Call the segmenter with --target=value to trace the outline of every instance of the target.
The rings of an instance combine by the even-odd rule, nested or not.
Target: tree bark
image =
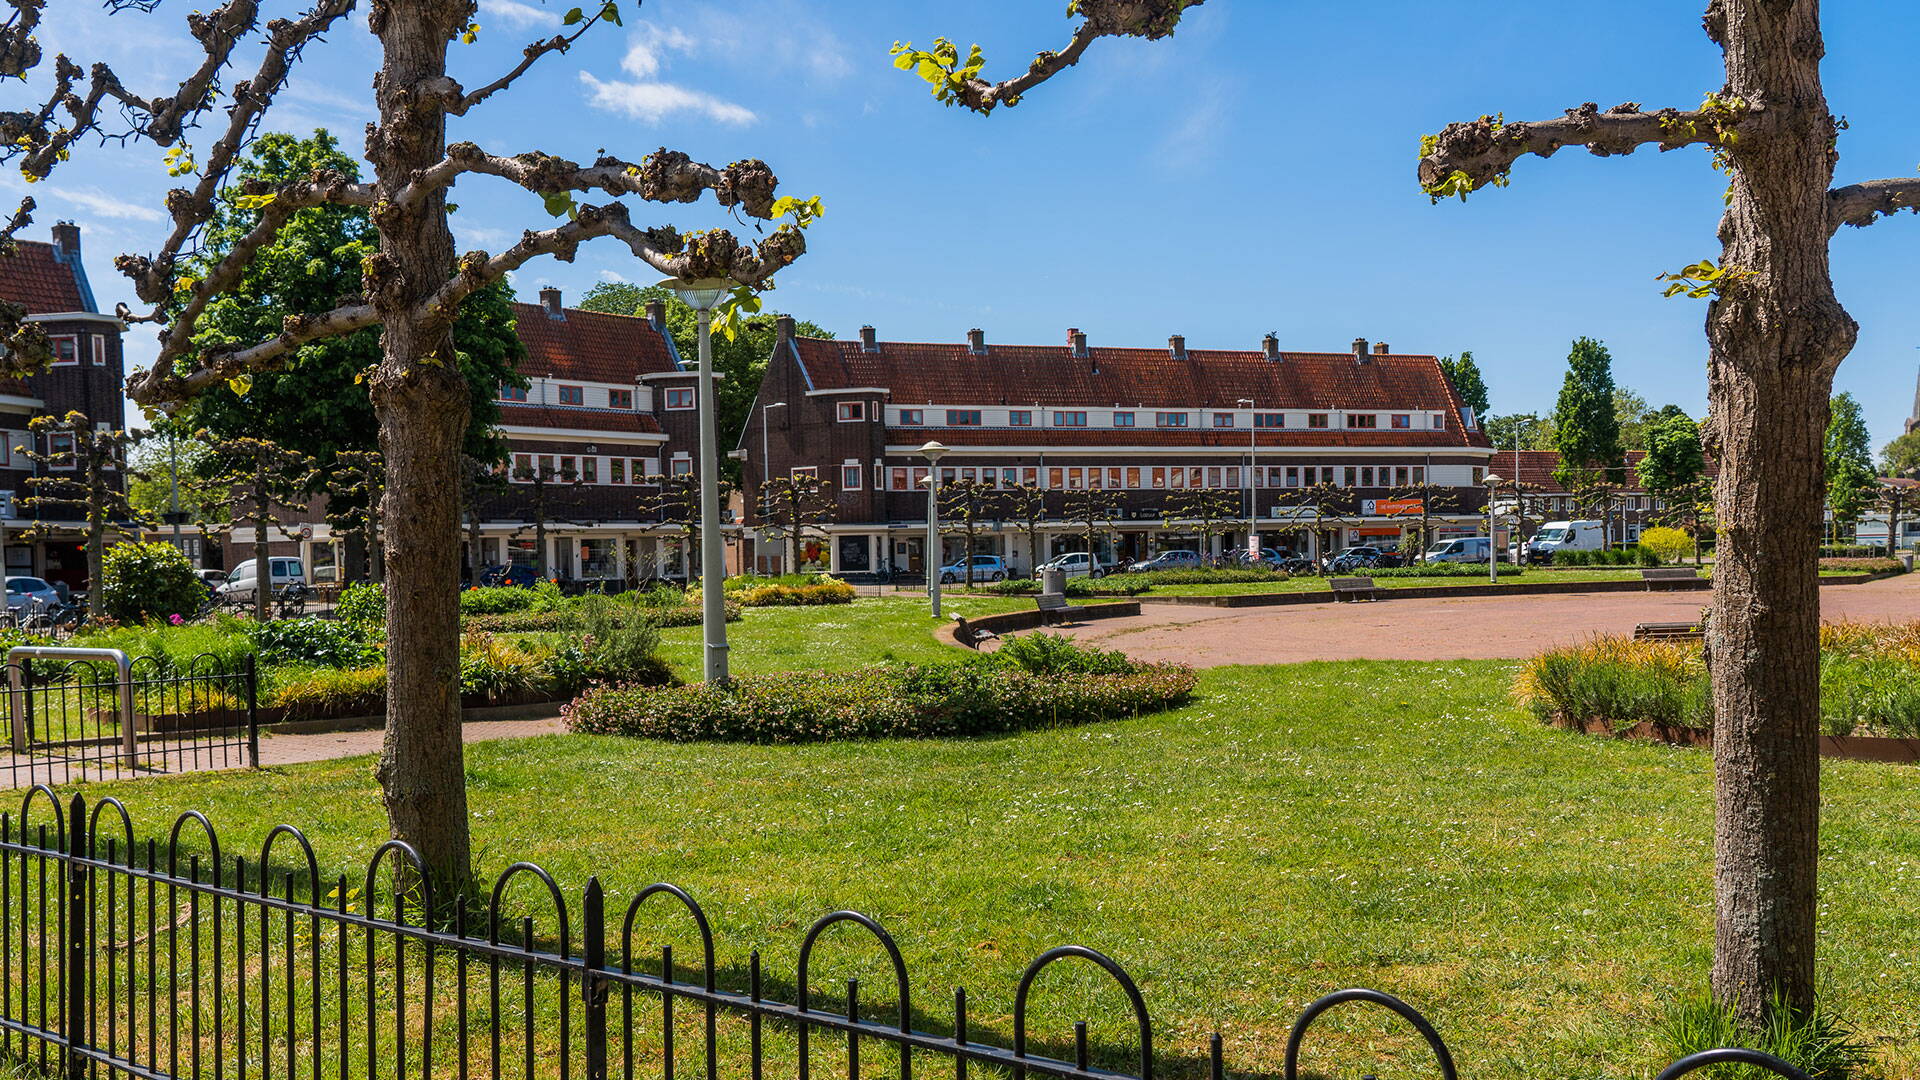
[[[1720,226],[1723,264],[1743,273],[1709,306],[1709,406],[1720,464],[1716,494],[1720,531],[1710,634],[1716,793],[1714,996],[1753,1026],[1763,1021],[1773,995],[1802,1016],[1813,1005],[1819,781],[1817,746],[1819,704],[1817,558],[1823,501],[1823,443],[1833,373],[1854,342],[1857,327],[1835,298],[1830,279],[1828,201],[1835,130],[1818,72],[1823,50],[1817,0],[1714,0],[1707,26],[1725,48],[1729,95],[1765,109],[1759,125],[1729,149],[1734,161],[1732,198]]]
[[[385,739],[377,770],[393,838],[408,843],[419,854],[439,898],[466,891],[472,877],[460,725],[458,589],[459,463],[469,416],[469,395],[454,359],[451,312],[430,312],[424,303],[448,279],[455,262],[442,191],[401,208],[396,198],[412,176],[440,159],[446,145],[444,116],[437,98],[419,93],[446,75],[446,47],[472,6],[459,0],[378,0],[368,22],[383,44],[383,65],[374,82],[381,123],[368,131],[367,152],[383,207],[374,214],[381,241],[364,274],[369,298],[381,315],[383,358],[369,383],[388,480],[382,499],[384,567],[388,577],[388,685]]]

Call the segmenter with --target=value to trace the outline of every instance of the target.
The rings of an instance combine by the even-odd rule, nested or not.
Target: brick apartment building
[[[832,485],[837,509],[819,560],[843,574],[922,571],[928,463],[916,451],[931,439],[952,448],[940,465],[942,483],[974,479],[1002,488],[1034,483],[1045,489],[1048,517],[1038,561],[1086,547],[1065,515],[1076,491],[1104,489],[1119,506],[1097,554],[1105,562],[1144,557],[1155,550],[1198,546],[1191,532],[1162,520],[1170,503],[1192,487],[1234,492],[1255,508],[1262,544],[1315,553],[1365,541],[1398,544],[1410,528],[1404,502],[1381,504],[1409,482],[1436,485],[1433,525],[1438,536],[1476,533],[1491,447],[1433,356],[1403,354],[1359,340],[1345,353],[1282,352],[1271,334],[1254,350],[1191,349],[1176,334],[1165,348],[1097,348],[1077,329],[1059,346],[991,345],[979,329],[957,344],[882,342],[870,326],[854,341],[795,337],[792,320],[783,318],[755,408],[739,446],[749,493],[766,477],[811,471]],[[1022,573],[1036,562],[1021,524],[991,520],[975,554],[1000,554]],[[1305,490],[1325,482],[1352,488],[1350,503],[1324,516],[1301,502]],[[756,548],[756,569],[775,570],[784,560],[782,544],[771,540]],[[1246,545],[1246,527],[1213,538],[1216,552]],[[959,558],[963,538],[948,535],[939,554],[942,565]],[[766,524],[748,499],[747,527]]]
[[[11,255],[0,256],[0,298],[24,306],[30,321],[40,324],[50,338],[54,359],[51,368],[23,379],[0,380],[0,533],[6,575],[35,575],[79,589],[85,585],[86,566],[79,509],[64,514],[24,510],[19,500],[34,493],[25,480],[43,468],[14,450],[36,438],[39,453],[60,453],[62,436],[54,436],[54,446],[28,432],[28,423],[36,416],[80,411],[101,426],[121,427],[124,403],[122,337],[126,327],[116,317],[99,313],[81,259],[81,229],[71,222],[59,222],[51,230],[52,243],[18,240]],[[28,541],[20,539],[23,530],[37,526],[44,537]]]
[[[697,440],[696,371],[686,367],[666,329],[664,304],[652,304],[643,318],[565,308],[560,290],[547,287],[536,304],[514,303],[517,331],[527,351],[518,368],[531,384],[526,388],[499,387],[500,431],[509,446],[503,486],[480,501],[480,565],[544,566],[551,576],[571,580],[623,580],[685,573],[678,531],[660,525],[656,508],[646,505],[658,486],[645,484],[646,477],[694,473]],[[337,581],[347,552],[324,519],[324,500],[281,514],[286,524],[269,538],[273,554],[302,556],[314,580]],[[228,568],[252,556],[252,528],[242,526],[229,534],[225,554]],[[537,551],[539,504],[544,499],[546,553]],[[462,529],[463,566],[469,564],[470,531]]]

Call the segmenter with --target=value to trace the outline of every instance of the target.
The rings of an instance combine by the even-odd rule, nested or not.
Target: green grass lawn
[[[1390,990],[1429,1012],[1471,1077],[1645,1077],[1663,1063],[1652,1031],[1669,1001],[1703,988],[1711,945],[1711,776],[1705,753],[1593,739],[1541,727],[1509,704],[1510,663],[1350,663],[1208,670],[1197,704],[1160,716],[1004,738],[777,747],[669,744],[570,736],[477,744],[467,751],[475,846],[486,874],[523,858],[543,864],[574,897],[590,872],[600,874],[616,911],[646,882],[667,878],[688,887],[713,917],[729,986],[755,946],[783,991],[805,926],[820,913],[851,906],[881,919],[906,955],[923,1024],[940,1030],[955,984],[968,987],[974,1037],[1006,1042],[1014,983],[1031,956],[1072,941],[1111,953],[1141,982],[1169,1070],[1199,1073],[1209,1031],[1224,1032],[1231,1071],[1277,1073],[1291,1017],[1318,993],[1355,983]],[[1920,1063],[1912,1006],[1920,997],[1920,925],[1912,898],[1920,875],[1920,773],[1911,768],[1827,763],[1821,964],[1825,995],[1873,1042],[1889,1075],[1912,1075]],[[257,773],[190,776],[114,786],[149,831],[190,807],[208,812],[231,850],[247,851],[274,821],[292,821],[314,837],[327,872],[357,873],[384,825],[367,758]],[[942,655],[920,601],[894,597],[837,608],[758,610],[733,627],[737,671]],[[1413,1043],[1379,1015],[1332,1013],[1310,1041],[1306,1065],[1333,1075],[1431,1076]],[[1058,1040],[1086,1013],[1108,1061],[1130,1046],[1113,991],[1073,967],[1050,974],[1036,1000],[1035,1031]],[[818,986],[858,974],[868,1015],[888,1015],[894,998],[877,950],[851,935],[822,947]],[[692,632],[672,631],[667,650],[684,668],[696,654]],[[966,600],[954,607],[975,612],[1027,602]],[[694,945],[662,921],[647,938]]]

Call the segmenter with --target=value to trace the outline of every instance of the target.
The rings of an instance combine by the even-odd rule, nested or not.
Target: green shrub
[[[386,615],[386,594],[383,585],[376,583],[355,583],[344,588],[340,594],[335,611],[336,617],[343,622],[369,628],[384,627]]]
[[[165,542],[115,544],[105,550],[102,560],[102,579],[94,612],[126,624],[142,622],[150,618],[189,617],[196,613],[208,595],[207,586],[199,579],[190,560],[177,548]]]
[[[1217,584],[1278,582],[1289,580],[1290,575],[1283,571],[1255,568],[1229,568],[1203,568],[1115,574],[1090,582],[1090,589],[1094,594],[1134,595],[1160,585]]]
[[[1008,579],[1000,582],[978,583],[974,586],[974,591],[990,594],[1016,596],[1036,595],[1041,592],[1042,583],[1034,579]],[[1072,577],[1065,580],[1064,591],[1065,596],[1084,598],[1099,595],[1095,588],[1114,579],[1104,578],[1097,581],[1084,577]],[[1122,582],[1120,588],[1125,589],[1128,583]],[[1143,592],[1145,588],[1137,588],[1134,592]]]
[[[1609,548],[1598,551],[1558,551],[1554,553],[1553,565],[1567,567],[1639,566],[1648,567],[1661,565],[1660,555],[1642,543]]]
[[[290,718],[306,716],[339,716],[357,712],[374,713],[383,708],[386,690],[386,668],[382,665],[357,668],[317,668],[288,674],[277,683],[267,701],[272,706],[286,709]]]
[[[1039,675],[1064,674],[1121,674],[1134,670],[1137,665],[1122,652],[1079,645],[1063,634],[1031,633],[1005,638],[998,649],[989,655],[996,662]]]
[[[143,665],[140,677],[172,677],[183,673],[196,664],[202,668],[214,662],[224,671],[236,671],[255,650],[247,631],[252,622],[223,614],[210,621],[176,626],[155,622],[97,630],[74,636],[71,644],[82,647],[120,649],[135,661],[145,657],[152,666]]]
[[[1817,1004],[1810,1016],[1800,1017],[1778,994],[1767,1011],[1768,1021],[1763,1029],[1755,1032],[1741,1023],[1730,1008],[1703,994],[1680,1000],[1670,1007],[1659,1032],[1667,1056],[1676,1059],[1701,1051],[1726,1047],[1742,1047],[1766,1052],[1797,1067],[1814,1080],[1844,1080],[1873,1076],[1871,1050],[1831,1008]],[[1716,1065],[1693,1074],[1705,1080],[1773,1080],[1778,1074],[1758,1067],[1742,1065]]]
[[[816,584],[825,581],[837,580],[826,574],[818,573],[800,573],[796,574],[766,575],[745,574],[728,577],[723,580],[723,591],[732,592],[771,586],[781,586],[802,587]]]
[[[1470,563],[1437,563],[1395,568],[1360,570],[1355,574],[1377,578],[1463,578],[1486,579],[1488,571],[1486,562]],[[1525,571],[1524,567],[1505,563],[1495,563],[1497,574],[1501,578],[1521,576]]]
[[[1901,560],[1887,557],[1824,557],[1819,560],[1819,567],[1823,570],[1850,572],[1868,574],[1874,573],[1903,572],[1905,567]]]
[[[460,690],[463,696],[480,696],[491,702],[512,696],[525,696],[545,687],[554,650],[522,641],[512,640],[485,633],[468,633],[462,637],[460,656]]]
[[[1197,681],[1192,670],[1180,665],[1137,665],[1122,674],[1037,675],[988,655],[955,663],[881,666],[849,671],[801,671],[739,678],[725,684],[697,684],[661,689],[610,687],[588,691],[562,710],[570,730],[581,733],[616,734],[682,741],[708,740],[765,743],[788,743],[863,738],[968,736],[1094,722],[1174,707],[1190,699]]]
[[[636,599],[595,596],[586,597],[573,611],[577,636],[570,638],[559,647],[552,669],[559,688],[570,694],[592,682],[633,682],[656,685],[673,682],[670,668],[657,654],[660,638],[658,625],[649,617],[650,611]]]
[[[381,651],[369,641],[360,624],[309,617],[247,624],[246,632],[253,643],[259,663],[264,666],[308,666],[342,668],[367,666],[381,660]]]
[[[808,584],[768,584],[727,590],[727,599],[744,607],[807,606],[852,603],[858,596],[853,586],[838,580],[830,578]],[[698,603],[698,589],[688,592],[689,602]]]
[[[570,610],[530,610],[498,614],[469,616],[462,619],[463,630],[491,633],[532,633],[569,631],[577,625],[578,617]],[[643,619],[655,627],[664,628],[700,625],[702,614],[700,606],[685,604],[673,607],[655,606],[642,602],[634,605],[622,618]],[[725,606],[727,621],[737,621],[740,617],[741,607],[729,600]]]
[[[510,586],[473,586],[461,591],[459,604],[461,615],[476,615],[499,614],[531,610],[543,599],[535,589]]]
[[[1692,555],[1694,548],[1692,538],[1679,529],[1661,526],[1643,530],[1639,540],[1640,545],[1651,550],[1664,562],[1678,562]]]

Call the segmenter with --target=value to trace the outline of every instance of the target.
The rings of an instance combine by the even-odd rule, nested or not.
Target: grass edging
[[[973,644],[961,635],[965,631],[988,631],[999,634],[1054,625],[1048,621],[1050,613],[1035,609],[1019,610],[955,620],[937,632],[942,641],[971,648]],[[1075,605],[1069,607],[1069,614],[1059,619],[1059,623],[1096,619],[1136,616],[1142,613],[1140,599]]]
[[[1557,728],[1583,734],[1712,750],[1712,731],[1678,725],[1642,721],[1625,728],[1615,728],[1609,721],[1599,718],[1577,720],[1558,715],[1550,722]],[[1823,735],[1818,738],[1820,757],[1844,760],[1898,764],[1920,763],[1920,738],[1844,735]]]
[[[1629,592],[1711,591],[1712,578],[1649,582],[1637,578],[1612,581],[1567,582],[1523,581],[1510,584],[1437,585],[1404,588],[1380,587],[1373,596],[1379,600],[1495,596]],[[1212,595],[1144,595],[1135,599],[1149,604],[1178,604],[1229,608],[1331,603],[1339,599],[1330,590],[1325,592],[1283,592]],[[1890,571],[1878,573],[1819,578],[1819,586],[1862,584],[1901,576],[1906,571]]]
[[[260,732],[264,735],[290,735],[321,734],[382,728],[386,722],[384,714],[321,717],[270,720],[267,715],[278,710],[263,707],[259,710],[261,714]],[[462,723],[543,719],[558,719],[561,709],[571,698],[557,698],[484,706],[462,707]]]

